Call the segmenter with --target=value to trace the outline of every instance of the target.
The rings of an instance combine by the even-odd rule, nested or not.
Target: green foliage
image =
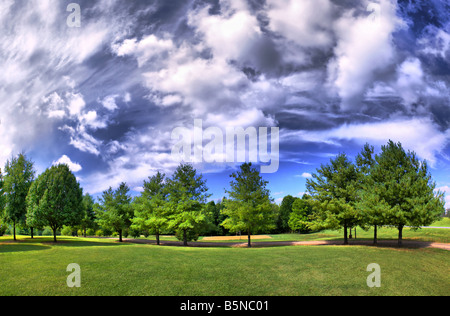
[[[389,141],[387,145],[383,146],[381,154],[375,156],[375,163],[371,169],[369,176],[361,196],[361,205],[371,211],[367,212],[370,224],[380,220],[385,224],[397,227],[399,231],[399,244],[401,244],[403,226],[407,225],[416,228],[429,225],[438,219],[445,212],[443,193],[435,191],[436,186],[431,177],[426,161],[420,161],[414,152],[406,152],[400,143]]]
[[[222,226],[228,229],[232,232],[237,232],[242,231],[248,233],[248,246],[251,247],[251,243],[250,238],[251,234],[266,230],[274,229],[276,214],[272,206],[272,201],[270,197],[270,193],[266,186],[268,182],[262,179],[258,170],[252,167],[252,163],[245,163],[239,167],[241,169],[230,176],[234,179],[230,182],[231,191],[226,191],[229,195],[229,199],[224,201],[224,208],[221,212],[228,217],[223,221]]]
[[[94,198],[87,193],[83,195],[82,202],[82,206],[83,216],[80,222],[80,226],[82,230],[84,236],[86,237],[88,228],[95,228],[95,220],[94,203]]]
[[[54,236],[54,240],[56,243],[56,231],[65,225],[72,226],[79,224],[83,216],[82,201],[82,190],[74,175],[66,164],[61,164],[48,169],[36,179],[31,186],[27,198],[27,224],[31,227],[39,227],[48,226],[53,230]]]
[[[133,203],[134,217],[132,220],[132,228],[139,231],[149,231],[155,233],[158,245],[160,244],[159,237],[160,233],[168,226],[168,220],[170,212],[168,197],[169,192],[167,190],[165,179],[165,175],[157,171],[157,174],[149,178],[149,181],[144,181],[144,190],[139,197],[136,198]]]
[[[202,175],[198,175],[195,169],[189,164],[182,164],[178,166],[171,179],[167,181],[169,214],[168,228],[174,230],[180,238],[182,237],[185,246],[189,240],[200,231],[204,229],[207,224],[207,218],[205,212],[205,204],[207,199],[210,195],[207,194],[208,189]]]
[[[284,233],[290,231],[288,230],[293,228],[292,227],[289,223],[291,216],[293,203],[297,198],[294,197],[290,195],[286,195],[283,199],[279,209],[279,214],[277,222],[277,228],[278,232]]]
[[[310,215],[312,214],[312,208],[309,202],[309,196],[305,194],[302,198],[295,198],[292,204],[292,211],[288,223],[290,228],[294,231],[298,231],[301,233],[308,233],[312,231],[310,227],[311,223]]]
[[[0,203],[5,205],[4,214],[5,220],[13,225],[14,231],[14,240],[16,239],[15,230],[17,224],[25,224],[27,208],[26,200],[29,189],[34,179],[35,173],[33,163],[22,153],[15,157],[13,157],[6,162],[4,179],[2,185],[2,190],[4,194],[4,197]]]
[[[314,216],[315,221],[311,228],[316,229],[326,229],[324,228],[335,229],[344,228],[344,243],[348,243],[347,236],[347,228],[355,226],[361,221],[361,215],[355,207],[357,196],[358,182],[359,176],[357,168],[348,158],[345,154],[339,154],[334,159],[330,159],[330,163],[326,165],[321,165],[321,168],[317,169],[317,173],[313,174],[313,179],[307,179],[306,187],[312,198],[311,204],[315,210]]]
[[[4,217],[3,213],[6,202],[5,201],[6,195],[5,197],[4,190],[4,181],[2,171],[0,167],[0,220]]]
[[[123,231],[129,228],[134,214],[129,193],[130,190],[126,183],[121,183],[115,191],[110,187],[108,190],[104,191],[100,200],[100,204],[96,204],[94,206],[98,224],[103,228],[117,232],[119,235],[119,241],[122,242]]]

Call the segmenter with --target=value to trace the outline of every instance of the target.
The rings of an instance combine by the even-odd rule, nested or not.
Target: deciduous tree
[[[63,225],[74,226],[79,224],[83,216],[82,195],[82,190],[74,175],[66,164],[61,164],[51,167],[38,177],[31,187],[27,199],[27,225],[35,227],[41,227],[48,226],[53,230],[54,242],[57,242],[56,235],[57,230],[63,227]]]
[[[13,157],[6,162],[3,189],[5,196],[5,205],[4,216],[7,222],[13,225],[13,230],[14,240],[16,240],[16,224],[26,224],[26,217],[27,207],[26,200],[29,189],[34,179],[35,173],[33,162],[26,157],[22,152],[17,157]]]

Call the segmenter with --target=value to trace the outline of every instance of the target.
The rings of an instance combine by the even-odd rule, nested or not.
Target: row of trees
[[[268,229],[274,229],[278,208],[270,197],[270,193],[256,168],[250,164],[243,164],[239,171],[230,175],[233,179],[230,184],[229,198],[217,203],[207,201],[210,196],[204,178],[189,164],[181,164],[170,178],[159,172],[144,182],[144,189],[141,195],[135,198],[131,197],[129,188],[125,182],[116,189],[110,188],[104,192],[96,203],[88,193],[84,195],[81,187],[67,165],[63,164],[51,167],[36,178],[33,163],[23,153],[7,161],[4,174],[0,173],[0,214],[3,221],[12,225],[14,238],[16,241],[16,227],[28,227],[33,239],[33,230],[50,226],[56,243],[57,232],[65,226],[83,230],[85,236],[88,228],[100,228],[117,233],[121,242],[124,233],[129,231],[150,233],[155,234],[159,245],[159,237],[162,232],[173,232],[186,246],[188,241],[196,240],[201,232],[217,232],[218,234],[244,232],[248,234],[249,246],[251,234]]]
[[[445,213],[444,193],[435,190],[436,185],[431,176],[426,161],[420,161],[414,152],[406,151],[401,144],[389,141],[387,145],[381,147],[381,154],[375,155],[373,146],[366,144],[353,163],[345,154],[340,154],[327,164],[320,167],[311,179],[307,179],[307,189],[310,196],[308,203],[313,210],[309,218],[310,222],[304,224],[311,229],[321,229],[328,228],[344,230],[344,243],[348,244],[347,230],[359,226],[365,229],[374,226],[374,243],[377,244],[377,228],[381,226],[390,226],[398,228],[398,244],[402,245],[402,232],[405,225],[416,229],[420,227],[430,225]]]
[[[232,173],[229,188],[226,192],[228,196],[218,203],[207,202],[210,196],[204,178],[189,164],[180,164],[171,177],[159,172],[144,182],[143,191],[140,196],[132,198],[127,184],[123,183],[116,189],[110,188],[103,192],[97,203],[87,194],[83,196],[82,189],[67,165],[52,166],[36,178],[32,163],[22,154],[6,163],[4,176],[0,171],[0,208],[3,220],[13,225],[14,240],[16,224],[29,227],[33,238],[33,228],[51,227],[56,243],[56,232],[64,226],[78,227],[86,233],[87,228],[100,227],[105,230],[116,232],[121,242],[124,234],[131,230],[138,233],[154,234],[159,246],[161,233],[174,233],[186,246],[189,241],[197,239],[200,233],[211,232],[221,234],[242,232],[248,235],[248,246],[251,247],[251,235],[260,232],[281,232],[292,231],[307,232],[325,229],[344,229],[344,244],[348,243],[348,230],[357,226],[367,229],[374,226],[374,243],[377,243],[377,229],[381,226],[393,226],[398,228],[400,245],[403,227],[408,226],[415,228],[431,224],[444,213],[443,193],[436,191],[426,162],[419,160],[413,152],[406,152],[399,143],[389,142],[378,155],[374,155],[374,148],[366,144],[354,163],[344,154],[339,154],[327,164],[320,167],[306,185],[308,193],[301,198],[285,197],[280,207],[273,203],[265,180],[251,163],[243,163],[237,172]]]
[[[187,245],[188,241],[196,240],[201,232],[217,230],[218,224],[230,232],[245,232],[248,236],[248,245],[251,246],[251,234],[268,229],[274,229],[277,212],[277,208],[270,197],[270,191],[266,188],[267,182],[262,179],[257,169],[252,167],[251,163],[244,163],[239,170],[231,175],[233,179],[230,183],[229,197],[223,200],[219,208],[214,202],[206,203],[210,195],[204,179],[190,164],[181,164],[170,178],[159,172],[144,182],[144,189],[140,196],[132,200],[129,194],[129,187],[123,182],[116,191],[111,188],[103,192],[99,202],[94,206],[99,225],[118,233],[121,242],[123,232],[129,228],[134,230],[151,232],[156,235],[156,243],[160,245],[160,233],[170,231],[175,232],[177,238]]]
[[[0,220],[12,225],[14,240],[16,240],[16,226],[29,227],[33,239],[33,230],[49,226],[52,230],[56,242],[56,232],[65,225],[76,225],[81,223],[86,212],[83,201],[82,189],[68,166],[63,164],[51,167],[36,178],[33,163],[23,153],[8,160],[5,166],[4,173],[0,172]]]

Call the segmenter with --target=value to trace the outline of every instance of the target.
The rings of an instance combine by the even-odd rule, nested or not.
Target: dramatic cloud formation
[[[86,192],[96,194],[123,181],[141,191],[142,181],[159,170],[170,174],[179,163],[171,154],[175,140],[170,136],[175,128],[184,127],[192,131],[195,119],[202,120],[204,128],[280,127],[280,170],[268,178],[275,191],[294,195],[305,191],[304,184],[318,166],[340,151],[354,156],[367,141],[378,149],[391,138],[430,163],[439,187],[446,188],[450,185],[444,174],[449,167],[450,73],[450,5],[444,1],[369,0],[357,1],[315,0],[217,0],[77,1],[81,8],[81,27],[70,27],[67,23],[69,0],[3,0],[0,5],[0,136],[0,167],[12,155],[25,150],[42,170],[55,163],[67,163],[77,176]],[[215,199],[222,197],[227,175],[237,164],[203,163],[194,166],[205,174]]]

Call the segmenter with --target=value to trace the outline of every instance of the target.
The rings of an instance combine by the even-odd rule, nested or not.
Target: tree
[[[119,242],[123,242],[122,236],[124,231],[130,227],[132,219],[134,215],[133,209],[131,203],[132,199],[129,195],[130,190],[126,183],[121,183],[118,188],[114,191],[111,186],[108,190],[104,191],[100,200],[100,204],[96,204],[97,208],[96,212],[97,221],[99,225],[107,229],[117,232],[119,235]]]
[[[311,227],[321,229],[325,228],[334,229],[344,228],[344,244],[348,244],[347,229],[353,227],[360,221],[361,217],[356,208],[355,209],[356,196],[358,185],[358,172],[354,164],[348,158],[345,154],[339,154],[334,159],[330,159],[330,163],[326,165],[322,165],[313,176],[313,179],[307,179],[306,187],[311,197],[311,202],[314,209],[315,224]]]
[[[70,226],[79,225],[83,215],[82,197],[83,195],[82,190],[74,175],[66,164],[60,164],[49,168],[42,174],[37,179],[31,186],[27,199],[27,224],[32,227],[41,227],[48,226],[53,230],[54,242],[57,242],[56,235],[57,230],[62,228],[65,225]]]
[[[376,163],[371,171],[372,187],[366,189],[365,195],[382,207],[384,220],[386,224],[395,226],[398,230],[398,244],[402,246],[402,229],[407,225],[417,229],[421,226],[429,225],[439,219],[440,215],[445,211],[444,204],[443,193],[439,192],[435,192],[436,185],[433,181],[429,172],[427,162],[419,160],[414,152],[406,152],[400,143],[394,143],[391,139],[386,146],[382,146],[382,153],[375,156]]]
[[[202,175],[198,175],[192,165],[188,164],[180,164],[177,168],[172,177],[167,182],[168,196],[170,212],[168,224],[168,228],[176,231],[177,238],[183,240],[184,247],[188,245],[188,240],[196,240],[198,237],[198,232],[202,229],[207,222],[204,210],[207,198],[211,195],[207,194],[208,189]]]
[[[5,163],[5,174],[3,186],[5,197],[5,205],[4,216],[7,222],[11,223],[13,226],[13,230],[14,240],[16,240],[16,224],[25,224],[26,220],[26,215],[27,209],[26,200],[29,189],[34,179],[35,173],[33,166],[33,162],[26,157],[22,152],[17,157],[13,157]]]
[[[139,197],[138,196],[133,204],[134,210],[134,217],[132,220],[132,227],[139,230],[148,230],[155,233],[157,245],[160,245],[160,235],[163,229],[167,226],[169,213],[168,202],[167,198],[168,194],[165,181],[165,174],[163,174],[158,171],[156,175],[149,177],[149,181],[144,181],[144,190]]]
[[[383,226],[385,221],[384,214],[386,207],[385,203],[375,194],[378,189],[375,185],[371,174],[376,163],[374,153],[374,147],[367,144],[365,144],[361,152],[356,156],[356,163],[358,168],[359,178],[358,182],[359,186],[358,197],[356,205],[357,209],[361,212],[363,218],[361,225],[365,230],[367,224],[374,227],[374,232],[373,243],[377,245],[377,233],[378,227]]]
[[[292,206],[295,200],[298,199],[290,195],[286,195],[283,199],[279,209],[279,216],[277,222],[277,229],[280,233],[284,233],[289,231],[289,229],[292,229],[289,223],[292,211]]]
[[[312,213],[312,208],[308,201],[310,198],[308,195],[304,194],[302,198],[295,198],[295,199],[292,205],[292,211],[288,223],[290,228],[294,231],[298,231],[301,233],[307,233],[311,231],[310,226],[311,219],[309,217]]]
[[[248,236],[248,247],[251,247],[251,234],[258,231],[267,230],[275,228],[275,214],[273,209],[269,191],[266,187],[268,182],[262,179],[258,170],[252,167],[252,163],[245,163],[240,166],[240,170],[231,174],[232,181],[230,183],[231,190],[225,192],[229,194],[229,198],[224,203],[224,208],[221,212],[228,217],[221,225],[233,232],[245,231]]]
[[[83,216],[80,222],[80,225],[83,232],[83,236],[86,237],[86,232],[88,228],[93,228],[95,224],[94,199],[92,196],[87,193],[83,196],[82,200],[82,204]]]

